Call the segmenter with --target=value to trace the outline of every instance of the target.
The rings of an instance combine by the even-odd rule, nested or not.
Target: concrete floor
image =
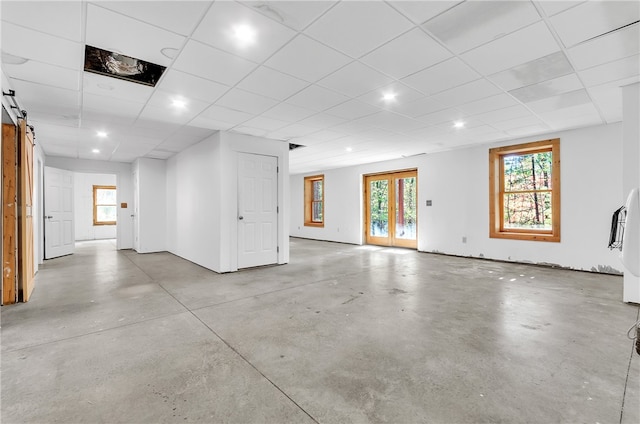
[[[2,307],[2,422],[76,423],[223,422],[252,423],[318,422],[460,423],[500,422],[519,423],[640,423],[640,360],[625,332],[638,317],[639,307],[621,303],[621,277],[419,253],[410,251],[291,239],[291,264],[218,275],[168,253],[139,255],[130,251],[116,251],[112,241],[78,243],[75,255],[47,261],[37,274],[35,291],[30,303]]]

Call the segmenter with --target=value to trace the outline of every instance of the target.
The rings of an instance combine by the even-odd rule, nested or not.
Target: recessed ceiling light
[[[383,100],[389,102],[387,101],[392,101],[396,99],[397,94],[392,92],[388,92],[383,94]]]
[[[352,150],[352,147],[347,147],[346,150],[348,152],[352,152],[353,148]]]
[[[454,123],[454,128],[463,128],[465,125],[466,124],[462,121],[457,121],[455,122]]]
[[[178,51],[178,49],[169,47],[165,47],[160,50],[161,54],[166,57],[170,59],[174,59],[175,58]]]
[[[103,131],[98,131],[97,130],[96,135],[101,138],[106,138],[108,136],[107,132]]]
[[[247,46],[251,44],[255,43],[256,31],[250,26],[245,24],[241,24],[233,27],[233,35],[236,40],[241,47]]]
[[[101,152],[100,151],[99,149],[94,149],[96,148],[92,149],[92,153],[96,154]]]
[[[178,108],[185,108],[187,103],[183,100],[178,99],[174,99],[173,101],[172,99],[172,106]]]

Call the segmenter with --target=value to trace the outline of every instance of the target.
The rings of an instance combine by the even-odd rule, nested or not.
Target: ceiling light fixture
[[[96,148],[92,149],[92,153],[96,154],[100,153],[100,150],[98,149],[94,149]]]
[[[97,131],[96,134],[96,136],[102,138],[106,138],[108,136],[107,132],[103,131]]]
[[[465,125],[466,124],[462,121],[456,121],[453,126],[458,129],[463,128]]]
[[[348,152],[352,152],[353,148],[352,150],[352,147],[347,147],[346,150]]]
[[[397,94],[392,92],[388,92],[383,94],[383,100],[388,102],[390,101],[394,101],[396,98]]]
[[[183,100],[178,99],[174,99],[173,101],[172,99],[172,106],[180,109],[185,108],[187,103]]]
[[[233,27],[233,36],[237,41],[240,47],[248,46],[255,43],[256,31],[250,26],[245,24],[241,24]]]

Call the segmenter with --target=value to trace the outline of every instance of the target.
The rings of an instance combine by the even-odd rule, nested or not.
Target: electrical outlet
[[[432,206],[432,200],[426,200],[426,206]]]
[[[468,237],[464,236],[462,238],[462,243],[465,244],[467,243],[467,238]]]

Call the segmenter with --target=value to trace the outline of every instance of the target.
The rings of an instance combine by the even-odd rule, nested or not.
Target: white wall
[[[117,225],[105,225],[93,226],[93,185],[111,185],[116,186],[116,176],[113,174],[76,173],[74,175],[74,214],[75,240],[87,240],[110,239],[116,239]]]
[[[129,249],[133,247],[133,227],[131,215],[133,209],[132,205],[133,199],[133,187],[131,173],[131,163],[126,163],[70,158],[51,156],[46,156],[45,161],[46,166],[69,170],[74,172],[89,173],[93,173],[116,174],[116,179],[118,210],[117,223],[117,249]],[[127,208],[121,208],[120,203],[127,203]]]
[[[418,167],[418,250],[423,251],[522,262],[553,264],[576,269],[618,273],[621,267],[617,253],[609,251],[607,247],[612,212],[622,204],[620,189],[622,178],[620,163],[622,145],[620,124],[615,124],[561,132],[421,156],[400,160],[325,171],[325,228],[303,227],[303,174],[291,176],[291,234],[295,236],[360,244],[362,240],[362,174]],[[489,238],[488,187],[488,149],[493,147],[541,140],[560,137],[561,161],[561,243],[553,243]],[[425,207],[425,200],[432,200],[433,206]],[[467,237],[467,243],[462,243],[462,237]]]
[[[166,251],[166,235],[167,231],[166,210],[167,206],[166,195],[166,160],[143,158],[137,158],[133,165],[134,182],[137,186],[135,203],[137,225],[134,225],[135,237],[137,237],[136,250],[140,253],[146,253]]]
[[[287,263],[289,259],[288,234],[288,214],[284,205],[288,204],[288,143],[245,135],[220,132],[168,159],[166,168],[167,182],[167,246],[169,251],[217,272],[237,271],[237,242],[238,226],[237,215],[238,193],[237,188],[238,152],[268,155],[277,157],[280,170],[278,177],[278,184],[280,212],[278,216],[278,237],[280,248],[278,255],[278,263]]]

